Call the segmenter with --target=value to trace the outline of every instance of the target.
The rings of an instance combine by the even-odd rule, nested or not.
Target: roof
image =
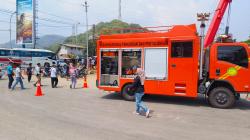
[[[77,48],[84,49],[85,47],[79,45],[69,44],[61,44],[61,46],[64,46],[70,48]]]
[[[44,49],[35,49],[21,48],[12,48],[14,49],[8,48],[0,48],[0,50],[17,50],[22,51],[20,50],[27,51],[32,51],[36,52],[37,51],[42,52],[40,51],[45,52],[49,52],[54,53],[52,51]]]
[[[116,34],[108,35],[101,35],[99,39],[100,40],[111,40],[118,39],[116,40],[123,39],[128,39],[135,38],[133,39],[144,38],[151,38],[162,37],[166,37],[189,36],[197,36],[197,31],[196,26],[195,24],[191,24],[189,25],[179,25],[169,26],[168,30],[164,31],[150,31],[146,32],[132,33]]]

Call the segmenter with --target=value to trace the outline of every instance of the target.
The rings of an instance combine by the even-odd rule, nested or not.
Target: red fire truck
[[[249,64],[250,53],[249,46],[244,43],[229,42],[225,43],[213,43],[214,38],[219,26],[224,13],[231,0],[221,0],[210,27],[204,43],[206,45],[203,50],[201,39],[197,33],[196,25],[176,25],[171,27],[165,32],[160,31],[158,32],[147,30],[147,32],[139,33],[118,34],[110,35],[102,35],[97,42],[97,85],[99,89],[106,91],[113,91],[120,92],[123,97],[127,100],[134,100],[134,93],[127,90],[132,84],[136,69],[140,68],[144,69],[146,78],[145,83],[145,94],[154,94],[172,96],[178,96],[196,98],[199,93],[206,95],[210,104],[214,107],[219,108],[229,108],[233,106],[241,94],[248,94],[250,91],[250,62]]]

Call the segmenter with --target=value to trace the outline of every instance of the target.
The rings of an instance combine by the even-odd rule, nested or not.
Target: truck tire
[[[234,94],[230,89],[222,87],[216,87],[218,88],[214,88],[210,93],[208,97],[209,104],[214,107],[216,108],[227,109],[225,108],[230,108],[234,105],[236,100]]]
[[[124,86],[122,90],[122,96],[125,100],[130,101],[134,101],[135,99],[135,93],[132,91],[128,91],[129,88],[132,87],[132,84],[128,84]]]

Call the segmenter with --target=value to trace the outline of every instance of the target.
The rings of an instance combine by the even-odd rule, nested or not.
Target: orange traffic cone
[[[83,88],[88,88],[87,82],[87,78],[84,77]]]
[[[35,96],[43,96],[41,88],[41,85],[39,84],[38,83],[37,88]]]

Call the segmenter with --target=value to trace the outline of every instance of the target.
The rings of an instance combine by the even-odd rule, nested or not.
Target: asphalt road
[[[195,100],[183,98],[178,98],[158,96],[146,96],[144,99],[145,103],[154,111],[151,118],[147,118],[133,114],[135,107],[134,102],[124,101],[117,93],[105,93],[95,88],[95,77],[93,74],[89,79],[89,84],[90,88],[86,89],[81,89],[82,81],[78,81],[78,89],[73,90],[69,89],[69,81],[62,79],[59,82],[59,88],[55,89],[50,88],[50,79],[43,79],[43,85],[42,89],[45,96],[39,97],[34,97],[35,89],[32,84],[25,83],[26,90],[21,91],[19,87],[14,91],[7,90],[7,80],[0,80],[0,140],[93,140],[250,140],[250,101],[242,99],[236,104],[235,108],[226,110],[212,108],[208,106],[204,99],[201,97]]]

